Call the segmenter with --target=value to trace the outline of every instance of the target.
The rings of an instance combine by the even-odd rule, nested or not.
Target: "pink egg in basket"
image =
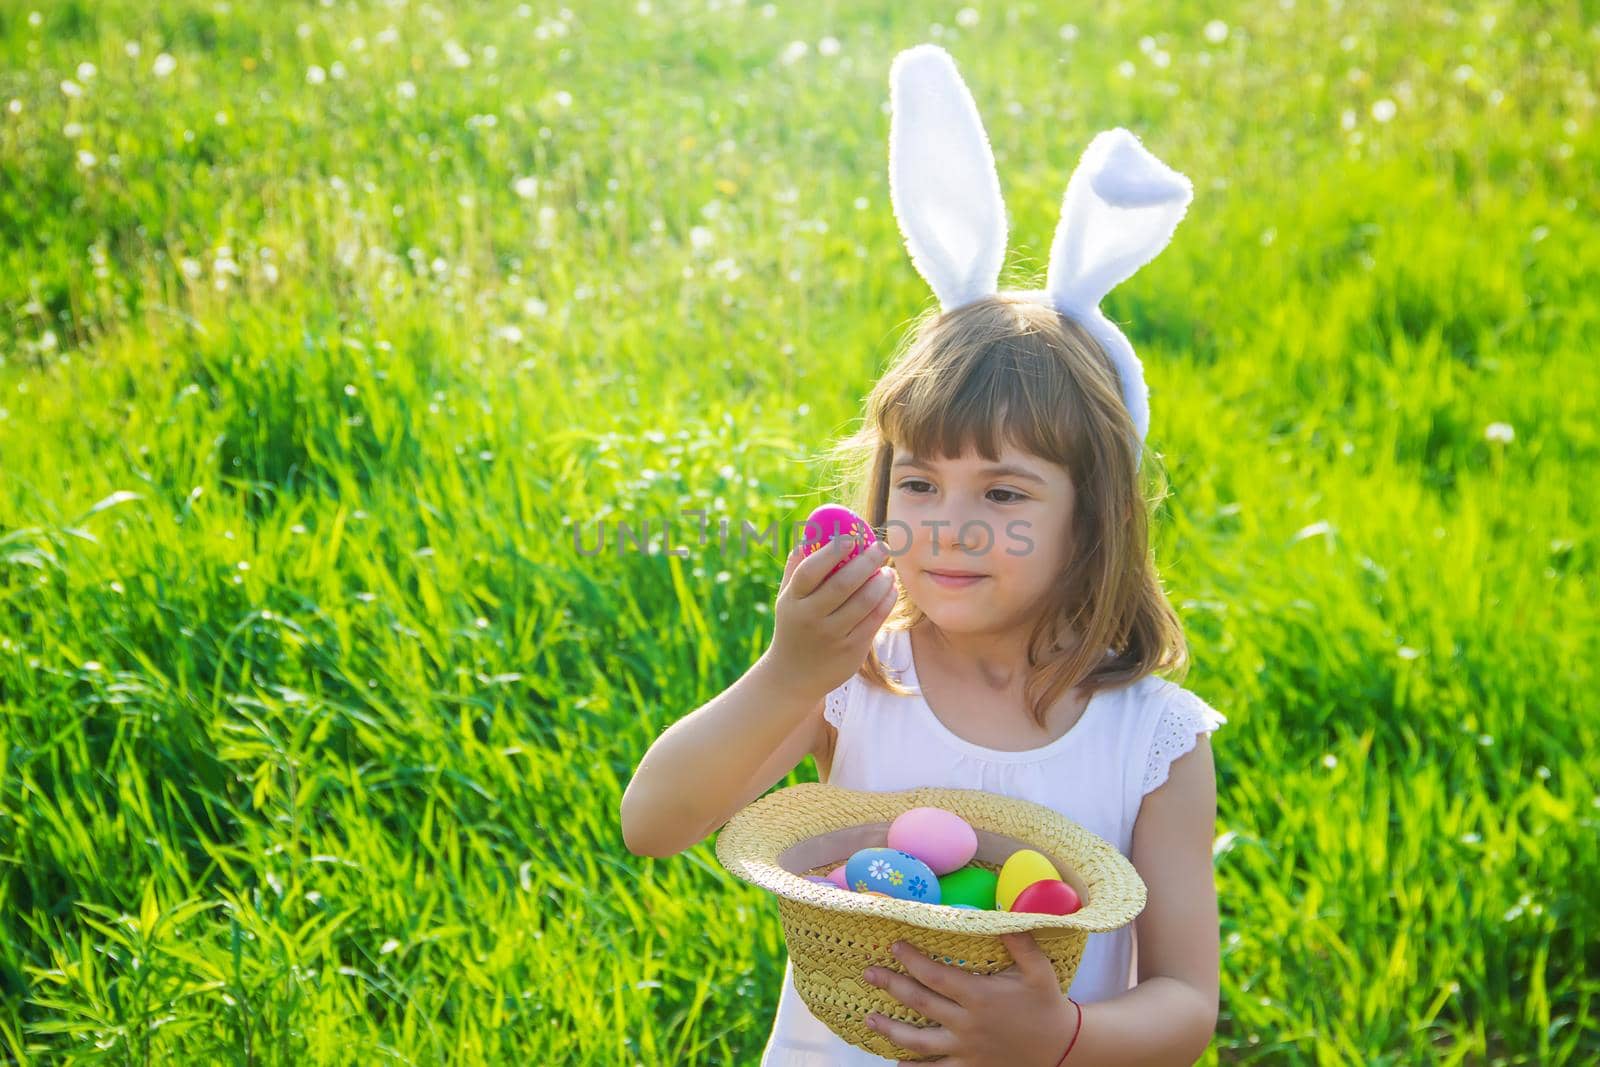
[[[829,572],[830,576],[878,540],[869,524],[847,508],[837,504],[825,504],[815,509],[808,517],[805,524],[805,535],[800,549],[802,556],[808,556],[826,546],[834,536],[856,536],[857,543],[848,555]]]
[[[958,815],[937,807],[924,806],[909,809],[894,819],[888,830],[888,847],[909,853],[921,860],[937,875],[944,875],[962,868],[975,857],[978,845],[977,833],[972,826]]]
[[[846,864],[841,863],[826,875],[825,879],[840,888],[848,890],[850,888],[846,876]]]

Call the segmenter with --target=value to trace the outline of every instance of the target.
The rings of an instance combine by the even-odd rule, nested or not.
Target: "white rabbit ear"
[[[973,99],[948,52],[936,45],[922,44],[900,52],[891,63],[891,125],[889,143],[889,178],[893,209],[913,265],[934,291],[946,311],[996,292],[1007,236],[1005,211],[992,152]]]
[[[1059,311],[1079,313],[1098,306],[1106,294],[1156,256],[1169,242],[1194,195],[1190,180],[1152,155],[1130,131],[1119,127],[1101,132],[1090,142],[1068,184],[1051,250],[1046,288]]]

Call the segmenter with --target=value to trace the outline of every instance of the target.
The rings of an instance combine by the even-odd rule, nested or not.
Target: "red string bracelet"
[[[1066,998],[1078,1008],[1077,1022],[1073,1036],[1056,1067],[1061,1067],[1066,1061],[1076,1043],[1082,1028],[1083,1010],[1081,1005],[1070,997]]]

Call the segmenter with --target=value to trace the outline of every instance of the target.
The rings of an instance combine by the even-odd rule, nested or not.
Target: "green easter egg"
[[[966,904],[981,910],[995,910],[998,879],[996,873],[975,865],[969,865],[938,878],[941,902],[950,905]]]

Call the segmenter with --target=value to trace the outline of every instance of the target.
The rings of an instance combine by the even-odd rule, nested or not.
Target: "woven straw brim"
[[[906,1050],[864,1025],[871,1011],[921,1027],[937,1024],[865,981],[862,973],[871,966],[907,973],[889,947],[904,940],[932,959],[980,975],[1006,970],[1014,962],[998,935],[1028,931],[1051,960],[1063,993],[1071,986],[1088,933],[1115,931],[1131,922],[1146,905],[1146,887],[1131,863],[1111,844],[1044,805],[984,791],[926,787],[894,792],[861,791],[818,783],[804,783],[773,792],[736,813],[715,842],[718,860],[734,876],[776,894],[798,994],[812,1013],[842,1039],[882,1057],[914,1061],[927,1058]],[[975,864],[997,871],[1014,850],[1029,847],[1047,856],[1084,902],[1072,915],[970,910],[863,894],[808,881],[806,875],[826,873],[862,847],[885,845],[888,826],[903,811],[922,806],[939,807],[963,817],[979,836]]]

